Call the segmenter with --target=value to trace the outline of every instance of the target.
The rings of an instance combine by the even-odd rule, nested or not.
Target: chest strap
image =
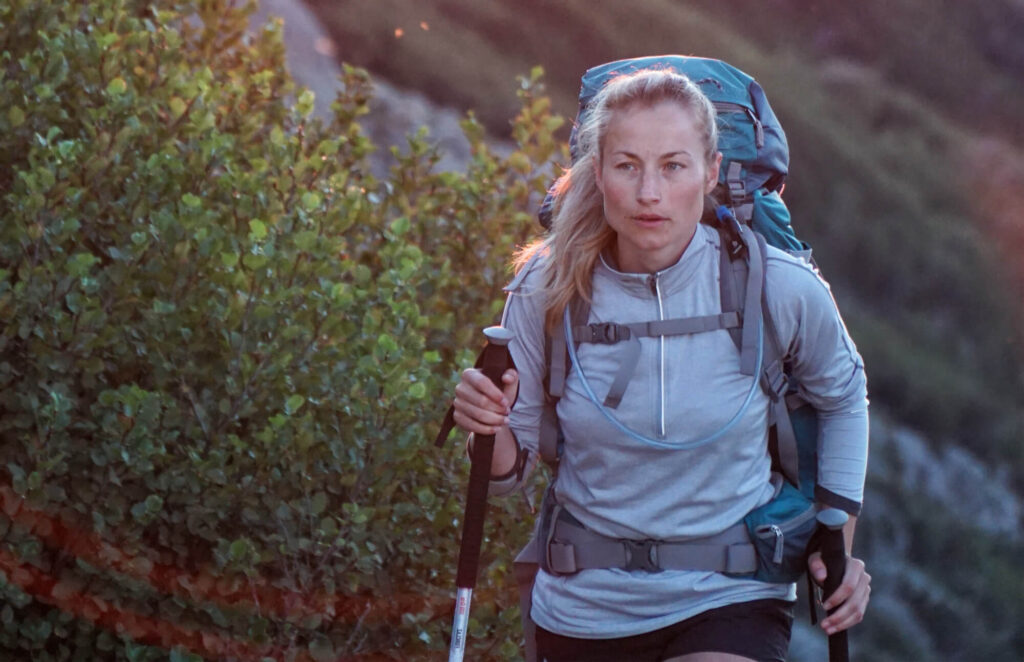
[[[603,403],[605,407],[614,409],[618,406],[637,366],[641,350],[639,337],[659,337],[694,334],[742,327],[742,319],[736,311],[724,313],[693,317],[622,324],[614,323],[597,323],[573,327],[573,341],[579,343],[614,344],[625,341],[626,347],[620,359],[618,369]]]
[[[547,537],[545,570],[554,575],[568,575],[584,569],[611,568],[657,572],[664,570],[689,570],[738,574],[753,573],[757,568],[757,556],[746,529],[742,522],[715,536],[685,541],[671,541],[616,539],[603,536],[587,529],[559,505],[555,507]]]

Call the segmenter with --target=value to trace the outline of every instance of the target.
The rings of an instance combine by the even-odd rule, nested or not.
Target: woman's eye
[[[674,171],[681,170],[685,168],[684,164],[677,162],[671,162],[665,165],[667,170]]]
[[[627,171],[631,171],[631,170],[635,169],[635,165],[629,162],[625,162],[616,165],[616,169]]]

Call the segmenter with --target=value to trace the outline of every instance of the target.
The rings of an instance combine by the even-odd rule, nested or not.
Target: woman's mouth
[[[640,214],[633,217],[634,220],[642,224],[654,224],[669,220],[665,217],[654,214]]]

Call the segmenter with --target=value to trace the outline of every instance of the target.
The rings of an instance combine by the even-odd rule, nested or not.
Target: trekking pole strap
[[[434,445],[439,448],[443,447],[451,432],[455,428],[454,413],[454,407],[452,404],[448,409],[442,422],[441,428],[435,440]],[[496,358],[490,359],[493,364],[492,370],[498,370],[500,364],[500,370],[497,384],[500,386],[500,375],[507,369],[515,369],[515,365],[507,351],[497,354],[490,354]],[[479,354],[474,364],[474,368],[484,370],[485,361],[488,354],[488,349],[486,346]]]

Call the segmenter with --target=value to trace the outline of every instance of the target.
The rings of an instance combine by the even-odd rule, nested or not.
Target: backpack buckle
[[[789,377],[785,372],[780,362],[777,361],[766,367],[763,374],[770,396],[773,401],[777,401],[787,393],[789,386]]]
[[[613,323],[602,323],[598,324],[591,324],[587,327],[591,333],[588,342],[600,344],[615,344],[624,340],[628,340],[631,336],[630,329],[626,326]]]
[[[625,552],[625,563],[622,567],[626,570],[640,570],[648,572],[661,572],[662,568],[658,565],[657,548],[658,541],[649,539],[643,540],[621,539]]]

